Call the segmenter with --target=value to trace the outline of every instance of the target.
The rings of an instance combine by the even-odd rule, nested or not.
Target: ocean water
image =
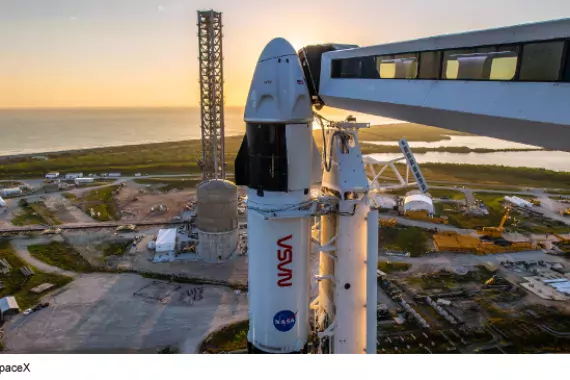
[[[200,129],[200,108],[161,108],[156,109],[34,109],[0,110],[0,156],[19,154],[24,154],[112,146],[116,146],[197,139],[201,138]],[[245,130],[243,119],[243,108],[225,107],[225,124],[226,136],[243,134]]]
[[[200,109],[196,108],[165,108],[147,109],[143,108],[101,109],[0,109],[0,156],[113,146],[117,146],[200,139]],[[241,135],[245,132],[244,115],[244,107],[225,107],[225,136]],[[381,124],[396,122],[390,119],[374,116],[352,113],[360,121]],[[341,110],[328,109],[322,114],[333,119],[346,117],[349,113]],[[315,122],[314,128],[318,127]]]
[[[131,145],[197,139],[201,138],[200,127],[200,108],[175,108],[149,109],[133,108],[129,109],[38,109],[0,110],[0,156],[113,146]],[[470,153],[464,154],[441,152],[431,152],[416,155],[418,162],[490,164],[542,168],[559,171],[570,171],[570,153],[538,151],[531,152]],[[474,136],[451,136],[451,140],[444,140],[436,142],[409,142],[412,149],[416,147],[467,146],[473,148],[527,148],[531,146],[486,137]],[[225,124],[226,136],[241,135],[245,132],[242,107],[225,107]],[[352,113],[359,121],[369,122],[373,125],[399,122],[390,119],[356,113]],[[332,119],[341,119],[348,115],[346,111],[330,109],[321,114]],[[378,159],[393,159],[399,154],[377,154]],[[398,145],[394,142],[376,142],[381,145]],[[318,128],[315,122],[313,127]]]

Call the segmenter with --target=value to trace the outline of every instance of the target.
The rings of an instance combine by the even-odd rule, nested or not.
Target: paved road
[[[476,231],[468,229],[463,229],[448,225],[426,222],[424,221],[414,220],[398,216],[384,215],[380,214],[378,219],[396,219],[400,225],[424,228],[425,229],[436,229],[439,231],[455,231],[461,233],[469,233]]]
[[[489,264],[499,267],[501,261],[517,261],[544,260],[550,262],[560,262],[567,265],[567,262],[564,258],[556,256],[548,255],[541,251],[525,251],[527,252],[507,253],[481,256],[472,254],[466,254],[440,253],[433,255],[418,257],[411,257],[389,256],[391,262],[404,262],[417,265],[430,265],[447,266],[445,265],[453,266]]]
[[[34,244],[46,244],[50,243],[53,239],[39,238],[31,240],[29,239],[24,240],[20,239],[13,239],[11,242],[14,249],[15,254],[23,261],[28,264],[34,267],[42,272],[47,273],[62,275],[74,278],[80,274],[70,271],[64,270],[60,268],[52,266],[42,261],[37,259],[30,254],[28,250],[28,246]]]

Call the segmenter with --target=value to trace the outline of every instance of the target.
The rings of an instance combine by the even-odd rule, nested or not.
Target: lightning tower
[[[201,97],[201,131],[203,156],[201,162],[203,180],[216,179],[225,179],[224,151],[225,147],[224,140],[223,72],[222,29],[222,12],[209,11],[197,11],[198,21],[199,55],[200,87]]]

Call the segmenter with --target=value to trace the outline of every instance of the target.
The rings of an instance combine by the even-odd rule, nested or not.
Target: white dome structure
[[[412,211],[425,211],[429,214],[434,215],[434,208],[432,199],[428,196],[424,194],[412,194],[408,193],[404,200],[404,213]]]

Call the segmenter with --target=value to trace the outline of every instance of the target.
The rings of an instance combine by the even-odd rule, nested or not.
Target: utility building
[[[156,252],[173,252],[176,250],[177,230],[175,229],[161,229],[158,234],[156,242],[156,247],[155,245]]]

